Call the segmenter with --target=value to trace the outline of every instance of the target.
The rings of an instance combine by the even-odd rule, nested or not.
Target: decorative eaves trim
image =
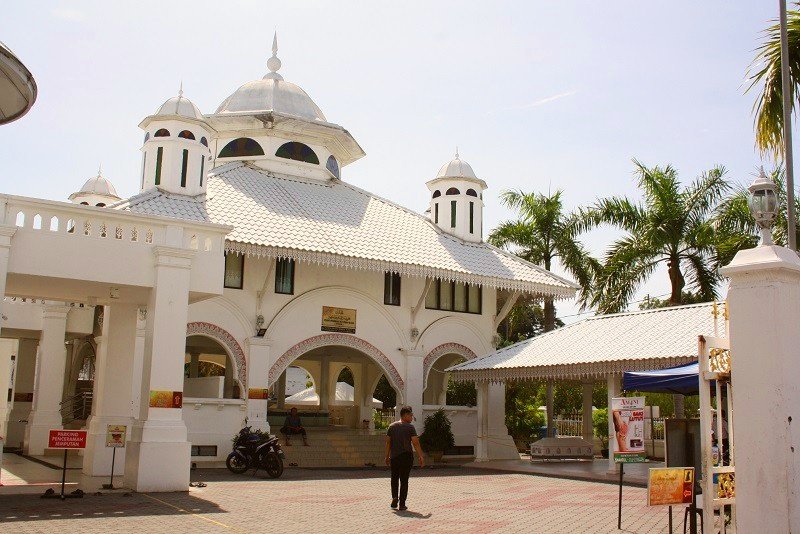
[[[450,369],[451,375],[455,381],[501,382],[535,380],[567,380],[602,379],[611,374],[620,374],[627,371],[639,371],[663,369],[697,361],[697,355],[692,356],[644,359],[640,360],[623,360],[577,364],[505,368],[493,368],[474,370],[468,370]]]
[[[460,272],[415,264],[408,264],[348,256],[319,251],[310,251],[260,245],[230,241],[226,241],[224,251],[261,258],[284,258],[332,267],[380,272],[395,272],[403,276],[439,278],[445,280],[515,291],[519,291],[562,299],[574,298],[576,290],[571,287],[560,287],[521,280],[507,279]]]

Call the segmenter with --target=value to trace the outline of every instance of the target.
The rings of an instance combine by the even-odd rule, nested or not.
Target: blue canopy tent
[[[624,372],[623,377],[623,391],[635,391],[692,395],[699,395],[699,364],[695,362],[675,367],[651,371]]]

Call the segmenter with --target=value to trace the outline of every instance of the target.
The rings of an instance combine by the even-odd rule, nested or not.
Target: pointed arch
[[[236,375],[241,387],[241,390],[245,395],[247,391],[247,365],[245,356],[240,344],[236,340],[229,332],[216,325],[206,322],[192,322],[187,324],[187,337],[194,335],[199,335],[208,337],[217,342],[226,349],[234,362],[236,366]]]
[[[309,351],[326,346],[341,346],[355,349],[369,357],[381,367],[392,385],[399,391],[404,391],[404,382],[400,374],[386,355],[377,348],[368,342],[355,336],[347,334],[332,333],[314,336],[294,345],[278,358],[269,370],[268,381],[270,385],[274,384],[283,371],[295,360]]]
[[[476,358],[477,356],[472,350],[465,346],[457,343],[444,343],[431,350],[426,356],[423,361],[423,390],[427,387],[428,375],[434,363],[441,357],[448,354],[456,354],[461,356],[468,360]]]

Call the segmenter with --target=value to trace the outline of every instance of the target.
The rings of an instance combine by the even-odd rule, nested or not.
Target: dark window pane
[[[432,198],[437,198],[441,196],[441,192],[439,190],[435,190],[433,193]]]
[[[457,188],[453,187],[451,187],[446,191],[446,195],[456,195],[460,194],[460,192]]]
[[[473,189],[469,189],[466,191],[466,195],[476,197],[478,196],[475,190]]]
[[[319,160],[315,152],[308,146],[302,143],[296,142],[289,142],[284,144],[276,151],[275,155],[281,158],[290,159],[319,165]]]
[[[186,180],[188,164],[188,150],[184,148],[182,155],[182,161],[181,176],[180,187],[186,187]]]
[[[453,309],[453,283],[448,281],[441,281],[440,286],[439,309],[449,311]]]
[[[456,226],[456,208],[457,202],[455,201],[451,201],[451,228],[455,228]]]
[[[426,296],[425,307],[428,309],[438,309],[438,294],[439,280],[433,280]]]
[[[191,140],[195,140],[195,136],[192,132],[187,130],[184,130],[180,132],[178,136],[181,138],[189,139]]]
[[[200,187],[202,187],[203,183],[204,172],[204,168],[205,156],[201,156],[200,178],[199,183]]]
[[[225,253],[225,272],[224,287],[238,289],[242,289],[243,285],[244,256],[232,253]]]
[[[168,137],[170,136],[170,132],[166,129],[162,129],[157,130],[154,134],[154,137]]]
[[[469,206],[469,231],[470,233],[474,233],[474,203],[470,201]]]
[[[479,314],[482,312],[482,290],[481,286],[473,285],[468,285],[468,299],[469,303],[468,310],[470,313],[474,313]]]
[[[155,173],[155,179],[154,181],[155,185],[160,185],[161,177],[162,164],[163,152],[163,147],[158,147],[157,150],[156,166]]]
[[[206,138],[205,137],[201,137],[200,142],[203,145],[207,147],[208,147],[208,142]]]
[[[467,289],[464,283],[454,283],[454,311],[463,312],[467,312]]]
[[[326,168],[330,171],[333,176],[338,179],[340,178],[340,174],[339,165],[335,157],[331,155],[328,159],[326,164]]]
[[[225,145],[225,146],[220,152],[218,157],[241,157],[264,156],[264,151],[260,144],[251,138],[238,138]]]
[[[434,216],[434,221],[437,225],[439,221],[439,203],[435,203],[434,206],[435,215]]]
[[[384,287],[384,303],[388,305],[393,305],[400,306],[400,275],[397,273],[386,272],[385,274]]]
[[[276,260],[275,292],[281,294],[293,294],[294,290],[294,268],[295,264],[294,260],[281,258]]]

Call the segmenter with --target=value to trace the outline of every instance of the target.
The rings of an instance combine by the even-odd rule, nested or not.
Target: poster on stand
[[[648,479],[648,506],[674,505],[691,504],[693,499],[694,483],[694,467],[678,467],[676,468],[650,468]]]
[[[610,438],[614,461],[618,463],[634,463],[646,461],[644,425],[644,419],[645,397],[623,397],[621,398],[612,398],[611,407],[611,416],[613,420],[614,435]]]

